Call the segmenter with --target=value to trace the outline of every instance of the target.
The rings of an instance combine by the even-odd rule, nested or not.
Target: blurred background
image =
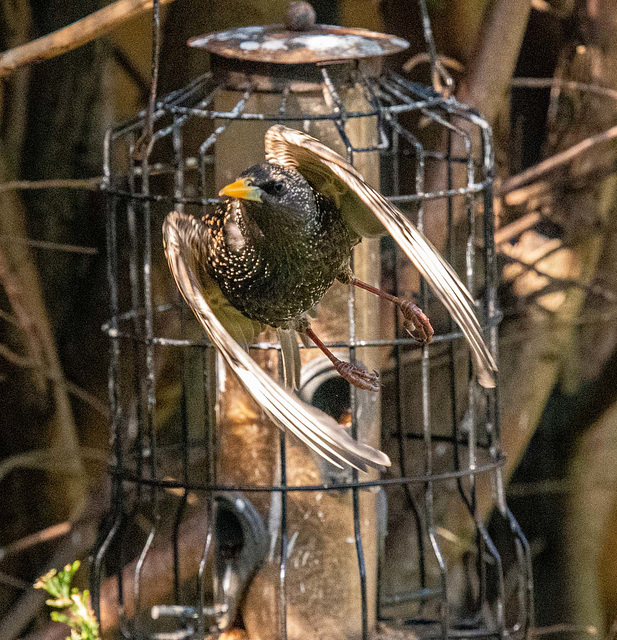
[[[441,61],[454,80],[452,94],[484,115],[494,128],[497,177],[495,208],[501,282],[498,299],[504,316],[500,330],[501,418],[508,502],[530,542],[534,568],[536,624],[566,637],[606,636],[617,616],[617,166],[617,0],[426,0]],[[151,16],[146,12],[119,25],[111,34],[55,59],[20,68],[1,80],[0,94],[0,638],[6,640],[44,632],[42,598],[29,587],[42,572],[88,554],[110,503],[106,466],[109,437],[107,338],[100,329],[108,316],[105,264],[105,200],[99,192],[104,130],[131,117],[147,103],[150,82]],[[237,26],[279,23],[288,3],[283,0],[176,0],[163,8],[159,95],[181,87],[209,68],[207,54],[184,46],[190,36]],[[410,42],[411,48],[386,60],[389,66],[412,79],[431,85],[418,6],[406,0],[317,0],[312,3],[320,23],[362,27],[401,36]],[[84,17],[106,4],[97,0],[0,0],[0,49],[7,50]]]

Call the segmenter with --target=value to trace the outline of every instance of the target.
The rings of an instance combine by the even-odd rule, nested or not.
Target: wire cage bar
[[[247,403],[175,290],[162,254],[161,223],[172,208],[199,216],[219,202],[214,196],[230,155],[239,164],[263,151],[253,149],[271,123],[279,122],[323,136],[363,170],[374,170],[373,182],[430,236],[431,218],[444,220],[440,238],[432,238],[462,276],[476,301],[486,335],[496,357],[498,322],[492,205],[493,155],[491,130],[482,117],[455,100],[394,73],[357,62],[312,65],[300,78],[272,67],[267,86],[259,74],[232,79],[222,59],[206,74],[156,102],[147,150],[139,155],[138,144],[148,125],[147,110],[106,133],[104,187],[108,197],[107,239],[110,319],[105,327],[110,339],[109,385],[112,421],[112,507],[92,557],[92,600],[103,627],[131,638],[199,638],[223,633],[241,619],[250,638],[350,637],[365,640],[379,633],[400,633],[391,637],[454,638],[527,637],[532,619],[531,567],[528,544],[504,500],[497,389],[482,390],[474,380],[468,352],[456,327],[389,238],[363,242],[383,287],[398,295],[415,295],[438,328],[431,346],[420,348],[403,332],[392,310],[365,306],[364,299],[343,287],[321,305],[336,328],[327,344],[353,361],[378,362],[383,384],[375,398],[342,382],[308,347],[303,349],[302,398],[340,418],[355,437],[366,438],[373,424],[394,466],[381,476],[337,471],[312,459],[302,447],[266,421],[257,408]],[[280,345],[267,333],[249,351],[274,376],[278,375]],[[345,565],[348,585],[330,585],[339,559],[351,549],[353,564]],[[326,544],[331,565],[311,545]],[[488,515],[493,507],[499,523],[488,529]],[[324,562],[307,574],[314,553]],[[340,587],[341,602],[324,602]]]

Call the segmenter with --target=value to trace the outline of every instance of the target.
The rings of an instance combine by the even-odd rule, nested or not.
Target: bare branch
[[[0,343],[0,356],[12,364],[19,367],[26,368],[36,368],[36,365],[32,359],[28,358],[17,353],[13,351],[5,345]]]
[[[36,324],[26,310],[26,306],[22,299],[22,292],[11,272],[8,260],[0,247],[0,284],[4,289],[7,297],[19,326],[25,335],[25,343],[31,354],[30,358],[37,375],[36,379],[40,389],[45,389],[45,381],[42,372],[46,370],[44,363],[43,348]],[[8,359],[19,366],[24,366],[17,363],[12,356],[17,354],[10,353],[2,353]]]
[[[152,0],[119,0],[59,30],[25,44],[12,48],[0,55],[0,76],[9,74],[18,67],[56,57],[81,46],[95,39],[105,35],[124,22],[129,19],[151,9],[153,4]],[[160,4],[167,4],[174,0],[160,0]]]
[[[541,637],[545,635],[562,634],[587,634],[593,636],[599,636],[598,628],[588,625],[578,625],[566,623],[552,625],[534,628],[534,629],[531,635],[535,638]]]
[[[430,55],[426,52],[419,52],[406,61],[403,66],[403,71],[410,73],[417,65],[430,63]],[[459,61],[453,58],[441,54],[437,54],[436,59],[439,62],[445,67],[458,72],[464,72],[464,65]]]
[[[533,199],[538,199],[550,192],[554,185],[550,184],[546,181],[538,181],[532,183],[527,186],[515,190],[508,193],[502,193],[501,188],[501,183],[496,183],[495,188],[495,198],[503,198],[504,202],[507,206],[515,206],[528,205],[529,201]]]
[[[489,122],[493,122],[502,103],[503,96],[510,83],[522,41],[531,7],[531,0],[494,0],[485,15],[481,37],[477,49],[468,65],[468,69],[457,93],[457,98],[473,108],[478,109]]]
[[[106,482],[102,483],[93,488],[83,516],[73,523],[71,534],[60,539],[59,543],[48,563],[38,570],[44,572],[49,568],[61,566],[87,555],[95,543],[101,518],[106,509],[109,496]],[[0,621],[0,637],[7,640],[13,640],[21,634],[44,605],[45,595],[39,591],[30,588],[16,601],[9,616],[4,616]],[[64,640],[66,636],[66,625],[51,623],[29,638]],[[82,448],[80,455],[85,455]],[[64,454],[60,452],[56,456]]]
[[[617,100],[617,90],[595,84],[579,82],[555,77],[547,78],[518,77],[512,79],[511,86],[518,88],[547,88],[558,87],[564,89],[589,93],[608,98],[614,101]]]
[[[476,50],[468,63],[456,94],[457,99],[483,115],[489,125],[493,125],[510,84],[526,26],[532,0],[492,0],[486,8]],[[425,202],[425,232],[438,249],[444,251],[446,247],[446,231],[448,227],[445,208],[441,202]],[[450,181],[454,184],[466,184],[466,165],[449,167],[447,163],[435,163],[434,167],[426,173],[425,192],[436,192]],[[478,132],[476,128],[464,122],[457,122],[466,135],[451,136],[444,130],[437,150],[449,154],[449,157],[467,157],[466,145],[468,141],[476,146]],[[454,206],[451,225],[455,226],[466,216],[466,208],[462,200]],[[451,170],[451,179],[447,174]]]
[[[81,460],[97,461],[104,465],[107,461],[107,451],[91,447],[79,447],[77,451],[77,458],[67,459],[61,446],[46,448],[30,450],[23,453],[13,455],[0,461],[0,482],[16,469],[36,469],[60,474],[75,475],[80,474]]]
[[[87,190],[98,191],[102,183],[102,177],[95,177],[84,179],[59,179],[37,180],[18,180],[0,183],[0,192],[18,190],[32,190],[58,188],[63,188]]]
[[[94,395],[90,393],[78,385],[68,380],[64,379],[57,382],[65,387],[68,393],[78,398],[95,410],[101,415],[105,417],[109,417],[109,411],[107,405]]]
[[[36,248],[82,254],[93,255],[98,254],[98,249],[92,247],[88,247],[69,244],[64,244],[39,240],[34,240],[27,238],[23,238],[16,236],[12,236],[0,235],[0,242],[21,242]]]
[[[8,323],[14,326],[19,326],[19,324],[16,318],[9,313],[6,312],[2,310],[0,310],[0,319],[2,319]]]
[[[27,590],[31,588],[31,584],[25,581],[0,571],[0,582],[16,589]]]
[[[516,175],[504,180],[499,189],[499,195],[502,196],[541,178],[547,174],[572,162],[576,157],[598,145],[617,138],[617,125],[597,134],[589,137],[563,151],[553,155],[548,158]]]
[[[502,243],[507,242],[520,235],[525,231],[535,226],[542,218],[541,214],[537,212],[531,212],[512,222],[502,227],[495,232],[495,244],[499,245]]]
[[[32,547],[58,538],[67,534],[71,531],[72,525],[69,521],[64,521],[23,537],[0,548],[0,560],[3,560],[7,557],[21,552]]]
[[[34,360],[25,356],[16,353],[5,345],[0,343],[0,356],[16,366],[24,368],[37,369],[40,374],[63,388],[70,394],[78,398],[102,415],[106,417],[109,415],[107,406],[95,396],[74,383],[69,381],[62,377],[55,376],[50,373],[44,368],[40,367]]]

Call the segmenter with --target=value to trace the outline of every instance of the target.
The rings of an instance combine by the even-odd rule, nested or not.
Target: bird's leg
[[[370,292],[397,305],[405,319],[404,326],[408,333],[421,344],[430,344],[434,332],[429,319],[420,308],[410,300],[394,296],[359,280],[350,274],[348,283]]]
[[[359,388],[377,392],[379,388],[378,382],[379,376],[376,372],[370,372],[362,366],[358,364],[354,364],[340,360],[332,353],[313,331],[309,325],[303,331],[326,356],[331,361],[339,375],[350,383]]]

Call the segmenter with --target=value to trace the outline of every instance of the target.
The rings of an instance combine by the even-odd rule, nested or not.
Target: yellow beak
[[[218,195],[260,202],[262,201],[261,196],[262,191],[258,187],[252,186],[245,178],[240,178],[234,182],[225,186],[220,190]]]

